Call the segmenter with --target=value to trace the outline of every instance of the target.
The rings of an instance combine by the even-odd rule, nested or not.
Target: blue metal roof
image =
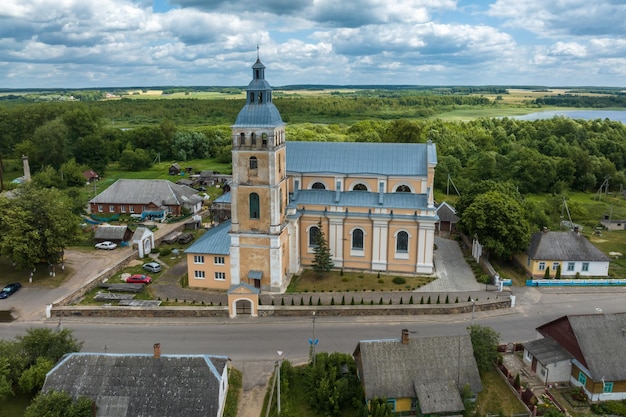
[[[229,255],[230,243],[230,237],[228,233],[230,232],[231,221],[228,220],[207,231],[183,252],[188,253],[211,254],[225,255]]]
[[[422,177],[428,175],[428,165],[437,163],[435,143],[420,144],[390,143],[334,142],[295,142],[287,141],[286,146],[286,156],[287,172],[292,173],[347,174],[358,175],[413,176]]]
[[[218,197],[212,202],[216,203],[221,203],[230,204],[231,202],[231,192],[227,192]]]
[[[290,194],[290,206],[316,205],[350,207],[381,208],[418,210],[427,208],[428,204],[427,195],[423,194],[403,193],[383,193],[381,205],[378,193],[363,191],[358,191],[338,192],[330,190],[302,190],[298,191],[295,199]]]
[[[235,123],[232,127],[277,127],[285,125],[276,106],[272,103],[247,103],[242,109],[238,115]]]

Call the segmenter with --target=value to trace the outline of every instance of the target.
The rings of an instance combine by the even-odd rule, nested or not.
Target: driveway
[[[477,282],[472,270],[465,260],[463,253],[457,241],[449,239],[435,237],[435,244],[437,248],[434,252],[435,273],[438,278],[434,281],[421,287],[416,291],[425,292],[465,292],[480,291],[485,287]]]

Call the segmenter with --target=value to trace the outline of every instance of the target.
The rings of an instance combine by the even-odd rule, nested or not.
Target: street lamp
[[[316,339],[315,334],[315,324],[316,314],[315,310],[312,314],[312,339],[309,339],[310,349],[311,358],[311,362],[314,366],[316,362],[316,346],[318,342],[318,339]]]
[[[281,413],[281,390],[280,375],[280,371],[282,359],[282,356],[283,352],[281,351],[277,351],[279,358],[278,362],[277,360],[276,362],[277,370],[277,409],[279,417]]]

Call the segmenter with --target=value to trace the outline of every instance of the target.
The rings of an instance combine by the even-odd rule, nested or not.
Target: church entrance
[[[249,300],[245,299],[241,299],[236,302],[236,314],[239,315],[251,315],[252,309],[252,302]]]

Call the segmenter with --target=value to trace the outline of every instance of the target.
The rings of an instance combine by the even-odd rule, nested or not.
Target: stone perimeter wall
[[[472,303],[460,303],[452,305],[364,305],[318,306],[259,306],[259,317],[311,317],[315,311],[316,316],[363,316],[374,315],[378,316],[411,315],[442,315],[471,313],[473,308]],[[107,306],[55,306],[51,311],[51,317],[60,318],[66,317],[97,318],[126,318],[130,317],[149,318],[212,318],[218,317],[229,318],[228,307],[224,306],[210,307],[129,307]],[[475,303],[475,311],[486,311],[511,308],[511,298],[503,298],[492,301],[488,300]]]

